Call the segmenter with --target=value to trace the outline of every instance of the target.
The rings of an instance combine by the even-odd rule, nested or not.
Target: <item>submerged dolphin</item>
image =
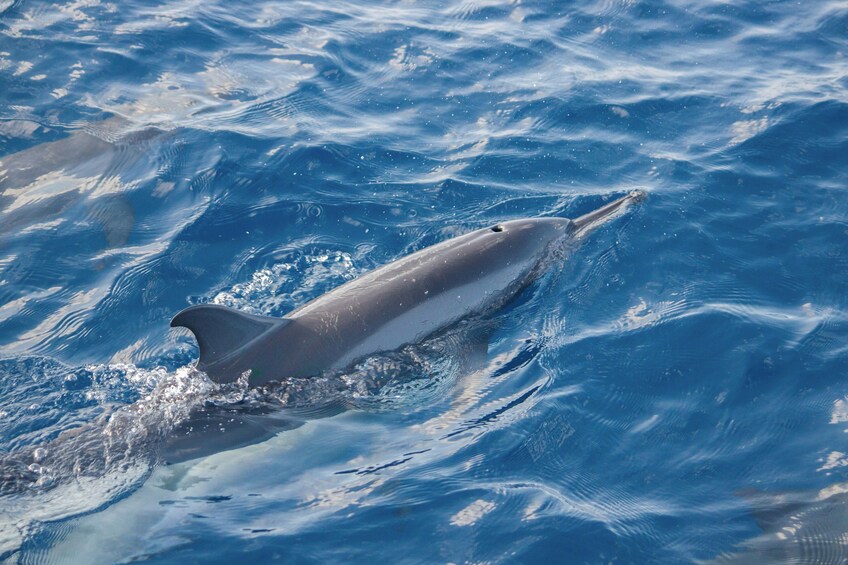
[[[180,312],[171,320],[171,326],[189,328],[197,339],[200,353],[197,367],[217,382],[230,382],[250,370],[249,384],[258,385],[290,377],[310,377],[328,370],[343,369],[359,359],[375,353],[395,350],[406,344],[417,342],[467,316],[486,312],[506,302],[533,280],[551,247],[569,237],[579,237],[642,197],[643,192],[635,191],[575,220],[555,217],[512,220],[460,236],[426,248],[376,269],[321,296],[281,318],[255,316],[217,305],[195,305]]]
[[[150,158],[145,146],[171,134],[154,127],[138,129],[131,123],[116,116],[73,131],[68,137],[39,144],[11,155],[0,155],[0,237],[17,235],[22,229],[63,218],[63,212],[82,203],[88,218],[102,227],[108,248],[123,246],[131,234],[135,220],[135,213],[127,197],[114,187],[112,181],[132,173],[133,164]]]
[[[699,563],[734,565],[752,565],[764,563],[784,563],[817,565],[844,564],[848,559],[848,483],[838,483],[817,491],[792,491],[773,493],[751,490],[738,493],[751,505],[751,513],[763,533],[742,543],[734,553],[724,553],[712,560]]]

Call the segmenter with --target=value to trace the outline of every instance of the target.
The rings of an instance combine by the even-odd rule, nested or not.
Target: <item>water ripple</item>
[[[836,562],[844,545],[846,296],[848,90],[844,6],[837,1],[801,4],[607,0],[566,6],[529,0],[206,2],[0,1],[0,488],[0,533],[0,555],[22,562],[210,561],[347,561],[546,562],[567,555],[573,562]],[[167,327],[172,314],[189,304],[216,303],[267,316],[284,313],[368,270],[472,228],[522,216],[577,216],[635,187],[651,193],[647,204],[562,252],[543,277],[490,320],[471,320],[423,344],[362,360],[348,371],[281,383],[275,390],[216,389],[190,367],[197,354],[193,338]],[[159,447],[199,405],[211,421],[242,411],[282,410],[285,416],[266,442],[167,467],[157,463]],[[480,330],[488,336],[488,356],[479,357]]]

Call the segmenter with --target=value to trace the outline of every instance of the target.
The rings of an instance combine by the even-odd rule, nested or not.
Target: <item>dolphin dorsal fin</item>
[[[199,345],[199,357],[198,368],[203,370],[226,358],[235,351],[243,347],[271,328],[285,322],[285,320],[249,314],[222,306],[209,304],[202,304],[187,308],[178,313],[170,322],[170,327],[184,327],[192,331]]]

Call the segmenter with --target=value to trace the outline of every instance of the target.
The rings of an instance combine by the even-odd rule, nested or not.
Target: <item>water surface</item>
[[[11,562],[328,562],[689,562],[700,560],[837,564],[846,558],[848,455],[848,254],[848,8],[843,2],[528,1],[196,2],[0,0],[0,456],[5,494],[0,494],[0,554]],[[439,241],[498,221],[537,215],[578,216],[636,187],[651,194],[644,204],[598,231],[495,317],[487,362],[474,368],[463,362],[463,328],[400,353],[366,361],[349,371],[268,391],[217,389],[191,367],[198,354],[191,336],[167,328],[170,316],[189,304],[212,302],[266,315],[280,315],[368,270]],[[192,408],[205,403],[249,405],[271,401],[287,406],[300,423],[261,444],[170,467],[157,463],[157,446]]]

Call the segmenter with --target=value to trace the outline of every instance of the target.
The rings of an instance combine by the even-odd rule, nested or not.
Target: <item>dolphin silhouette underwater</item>
[[[754,489],[746,489],[735,494],[745,499],[750,506],[749,512],[763,532],[739,544],[734,552],[725,552],[710,560],[697,562],[706,565],[757,565],[763,563],[782,563],[828,565],[845,564],[848,553],[844,544],[848,533],[848,483],[837,483],[818,490],[801,490],[777,492],[767,492]]]
[[[489,312],[506,303],[538,276],[551,249],[564,239],[581,237],[645,196],[643,191],[634,191],[579,218],[542,217],[511,220],[438,243],[378,268],[338,287],[279,318],[252,315],[222,306],[205,304],[192,306],[181,311],[171,321],[170,326],[189,328],[200,346],[197,368],[219,383],[232,382],[248,371],[249,385],[256,386],[287,378],[310,377],[332,370],[340,370],[369,355],[396,350],[407,344],[418,342],[469,316]]]

